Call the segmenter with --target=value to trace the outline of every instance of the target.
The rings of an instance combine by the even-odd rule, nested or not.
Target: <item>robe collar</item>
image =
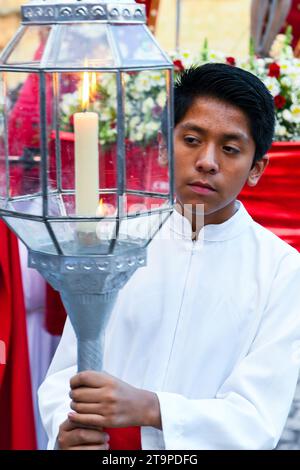
[[[233,216],[226,221],[220,224],[209,224],[204,226],[200,231],[196,243],[201,243],[203,240],[215,242],[228,240],[238,236],[253,223],[253,220],[243,205],[240,201],[236,201],[236,211]],[[172,232],[176,234],[177,239],[191,240],[192,232],[191,225],[187,218],[184,217],[175,209],[170,218],[170,228]]]

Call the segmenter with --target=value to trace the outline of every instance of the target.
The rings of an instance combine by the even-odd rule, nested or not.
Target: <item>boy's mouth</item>
[[[195,181],[193,182],[188,184],[188,185],[191,189],[193,191],[199,194],[210,194],[217,191],[209,184],[201,181]]]

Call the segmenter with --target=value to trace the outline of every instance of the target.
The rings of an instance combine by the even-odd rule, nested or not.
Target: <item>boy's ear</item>
[[[168,157],[167,146],[163,135],[159,130],[158,135],[158,162],[161,167],[167,166],[168,162]]]
[[[256,161],[253,167],[250,171],[247,180],[247,184],[252,187],[256,186],[262,175],[269,162],[269,158],[266,154],[261,160]]]

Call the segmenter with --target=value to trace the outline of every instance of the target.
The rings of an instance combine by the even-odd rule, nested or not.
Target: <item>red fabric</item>
[[[292,0],[292,5],[289,13],[286,20],[285,25],[281,32],[285,31],[288,25],[292,26],[293,37],[292,41],[292,45],[293,49],[295,49],[299,40],[300,40],[300,0]]]
[[[110,438],[109,444],[110,446],[110,450],[141,450],[141,436],[140,427],[130,427],[126,428],[114,428],[104,429],[109,434]]]
[[[38,74],[33,73],[28,75],[18,94],[12,109],[9,114],[8,127],[8,139],[9,155],[17,157],[26,157],[26,152],[40,154],[40,135],[39,120],[40,116],[39,101],[39,93],[40,83]],[[10,188],[11,196],[16,196],[34,192],[40,190],[40,180],[39,169],[37,166],[28,169],[20,165],[10,165]],[[52,94],[51,87],[52,85],[49,73],[46,78],[47,123],[51,123],[51,98]],[[34,56],[34,60],[40,60],[45,47],[45,42],[41,37],[41,42]]]
[[[62,302],[59,293],[52,288],[49,284],[46,284],[46,308],[45,323],[45,327],[48,332],[53,335],[61,335],[62,333],[66,318],[66,313]]]
[[[269,152],[270,162],[257,186],[253,187],[245,186],[239,197],[255,221],[267,228],[299,251],[300,251],[300,161],[300,143],[296,142],[278,142],[273,145],[271,151]]]
[[[29,361],[28,353],[24,299],[22,285],[18,247],[16,238],[0,220],[0,339],[6,345],[6,364],[0,364],[0,450],[36,450],[36,444]]]

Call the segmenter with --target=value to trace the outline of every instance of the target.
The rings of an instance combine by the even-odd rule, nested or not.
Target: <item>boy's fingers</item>
[[[99,404],[95,403],[86,403],[74,402],[72,401],[70,405],[71,409],[77,413],[84,414],[91,414],[89,415],[96,414],[101,414],[101,409]]]
[[[70,431],[76,428],[76,426],[73,422],[68,419],[61,423],[60,428],[59,426],[60,431]]]
[[[96,430],[90,429],[77,428],[73,430],[69,433],[68,439],[70,446],[93,445],[103,445],[108,443],[109,439],[108,434]]]
[[[111,380],[111,376],[110,375],[104,372],[86,371],[82,371],[77,374],[73,377],[71,378],[70,383],[71,388],[84,387],[99,388],[104,385],[107,381]]]
[[[98,388],[78,387],[80,388],[75,388],[70,390],[69,395],[72,400],[76,402],[94,403],[98,403],[101,397],[101,394]]]
[[[94,414],[80,414],[75,412],[71,412],[68,416],[71,421],[78,426],[89,426],[97,428],[102,427],[110,427],[105,423],[104,422],[104,417],[100,415]]]

